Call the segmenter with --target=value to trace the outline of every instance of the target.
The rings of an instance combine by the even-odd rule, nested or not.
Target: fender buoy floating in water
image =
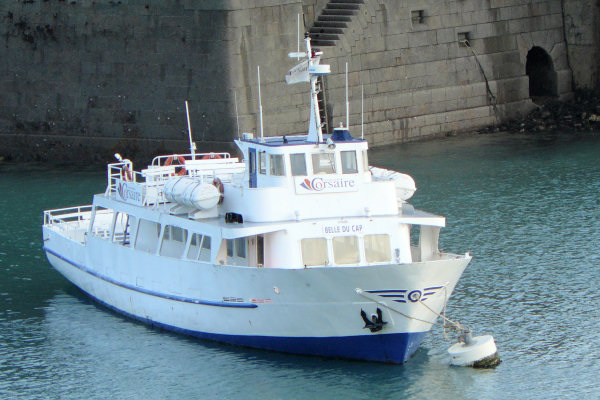
[[[182,156],[178,156],[176,157],[179,163],[182,167],[176,174],[176,175],[181,176],[186,175],[187,172],[185,166],[185,158]],[[175,156],[170,156],[166,161],[164,165],[165,166],[170,166],[173,162],[175,160]]]
[[[464,332],[464,342],[455,343],[447,350],[451,357],[451,364],[457,366],[471,366],[475,368],[493,368],[500,364],[501,361],[498,355],[496,346],[492,335],[487,335],[472,337],[470,331]]]

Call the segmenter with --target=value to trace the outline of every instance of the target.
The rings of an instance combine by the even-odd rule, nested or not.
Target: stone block
[[[408,42],[408,46],[411,48],[421,47],[424,46],[437,44],[436,31],[425,31],[421,32],[411,32],[407,33]]]
[[[448,43],[452,43],[456,41],[456,35],[455,28],[442,28],[444,29],[439,29],[435,31],[436,33],[436,40],[438,44]]]

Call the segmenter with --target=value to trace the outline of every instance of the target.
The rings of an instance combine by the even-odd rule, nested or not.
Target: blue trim
[[[189,330],[161,323],[126,312],[108,304],[79,288],[92,299],[107,308],[148,325],[157,327],[193,337],[235,345],[296,354],[393,363],[404,363],[412,356],[428,332],[400,333],[387,334],[383,333],[369,333],[357,336],[327,337],[293,337],[234,335],[218,334]],[[189,303],[224,307],[257,308],[257,304],[235,304],[200,300],[162,294],[137,288],[130,285],[120,283],[89,270],[84,266],[70,260],[45,247],[45,251],[72,265],[77,268],[98,278],[127,289],[162,298]]]
[[[44,246],[43,250],[81,270],[97,278],[105,281],[114,285],[122,287],[126,289],[152,296],[180,302],[211,306],[241,308],[257,308],[258,304],[244,303],[238,303],[220,302],[190,298],[166,294],[145,289],[140,288],[135,286],[120,282],[91,270],[86,267],[67,258]]]
[[[284,337],[217,334],[183,329],[144,318],[122,311],[86,293],[92,299],[109,309],[145,324],[189,336],[228,344],[286,353],[347,359],[393,363],[400,364],[406,362],[414,353],[426,336],[427,332],[402,333],[387,334],[379,333],[370,333],[358,336],[328,337]]]
[[[367,290],[368,293],[405,293],[408,291],[406,290]]]
[[[306,137],[298,138],[294,138],[294,136],[286,136],[287,143],[283,143],[283,136],[278,137],[265,137],[263,142],[257,138],[249,139],[238,139],[242,142],[251,143],[251,144],[269,147],[301,146],[308,145],[314,146],[316,142],[308,142]],[[366,140],[353,138],[352,141],[354,143],[366,142]],[[330,134],[323,134],[324,141],[319,144],[325,144],[328,137],[330,137]]]

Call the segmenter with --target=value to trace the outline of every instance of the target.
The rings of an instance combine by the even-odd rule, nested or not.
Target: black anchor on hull
[[[376,311],[377,315],[372,315],[371,320],[368,319],[365,311],[361,309],[360,313],[362,318],[365,323],[364,329],[369,328],[371,332],[376,332],[381,331],[383,327],[387,322],[382,320],[382,312],[380,308],[377,308]]]

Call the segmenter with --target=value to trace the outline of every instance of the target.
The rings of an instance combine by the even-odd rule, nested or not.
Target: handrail
[[[189,153],[185,154],[179,154],[163,155],[154,157],[151,164],[153,166],[164,166],[168,159],[177,159],[182,156],[186,160],[196,160],[209,159],[214,160],[223,159],[227,159],[232,158],[230,154],[226,152],[208,152],[206,153],[197,153],[193,154]]]
[[[92,211],[93,207],[92,205],[81,206],[64,208],[43,211],[44,219],[44,225],[55,225],[60,228],[65,228],[61,225],[65,225],[74,222],[80,223],[85,220],[83,217]]]

